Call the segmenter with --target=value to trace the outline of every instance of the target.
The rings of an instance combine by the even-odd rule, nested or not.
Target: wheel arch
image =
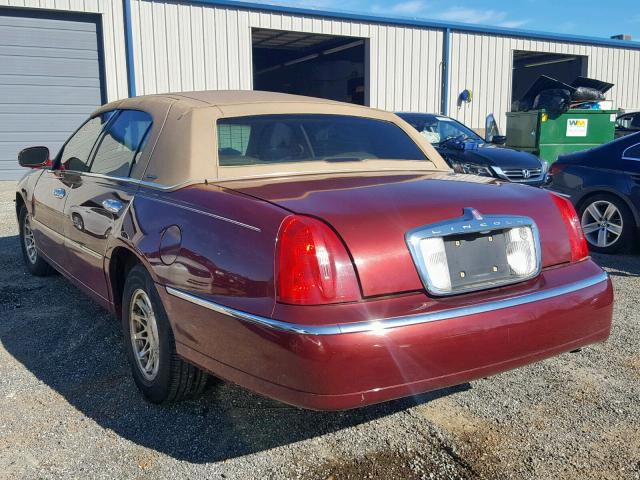
[[[627,196],[616,190],[605,187],[595,188],[585,192],[575,201],[576,210],[580,211],[580,210],[590,198],[600,194],[605,194],[613,196],[623,201],[632,213],[635,223],[636,230],[640,230],[640,214]]]
[[[20,213],[21,208],[23,207],[27,208],[27,204],[21,192],[16,192],[15,205],[16,213],[16,217],[18,217]]]
[[[120,319],[122,316],[122,297],[126,280],[128,274],[134,266],[139,265],[146,267],[145,263],[132,249],[122,246],[117,246],[112,250],[106,269],[108,276],[109,287],[115,315]]]

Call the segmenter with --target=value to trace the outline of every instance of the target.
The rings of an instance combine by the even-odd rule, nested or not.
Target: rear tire
[[[152,279],[144,267],[137,264],[128,274],[124,288],[122,306],[122,327],[127,355],[137,387],[148,400],[156,404],[169,403],[196,396],[203,392],[207,385],[208,375],[196,367],[184,361],[177,355],[174,336],[167,315]]]
[[[579,210],[580,219],[587,241],[590,250],[597,253],[612,254],[631,251],[637,234],[637,226],[633,214],[626,203],[617,196],[605,193],[592,195],[582,203]]]
[[[35,276],[46,276],[51,275],[55,271],[42,257],[36,246],[34,233],[31,227],[31,217],[26,207],[22,205],[19,211],[18,219],[19,221],[19,233],[21,248],[25,265],[31,274]]]

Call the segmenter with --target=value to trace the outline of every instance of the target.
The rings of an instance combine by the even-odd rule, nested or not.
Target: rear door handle
[[[121,211],[123,207],[123,203],[121,201],[114,199],[107,199],[102,202],[102,204],[103,208],[112,213],[117,214]]]
[[[53,192],[53,196],[60,199],[64,198],[66,194],[66,190],[63,188],[54,188],[52,194]]]

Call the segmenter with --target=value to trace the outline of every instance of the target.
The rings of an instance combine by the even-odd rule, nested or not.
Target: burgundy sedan
[[[579,219],[569,200],[538,189],[475,176],[455,174],[421,135],[394,114],[336,102],[274,93],[221,91],[157,95],[116,101],[99,109],[72,135],[53,160],[44,146],[22,150],[19,163],[33,168],[19,183],[15,200],[26,267],[36,276],[58,271],[121,320],[125,346],[137,386],[151,402],[170,402],[202,391],[210,374],[284,402],[312,409],[347,409],[467,382],[605,340],[610,332],[613,296],[609,277],[589,258]]]

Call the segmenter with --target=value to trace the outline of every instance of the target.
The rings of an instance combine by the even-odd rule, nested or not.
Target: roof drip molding
[[[228,0],[176,0],[180,3],[207,5],[267,12],[282,13],[305,16],[321,17],[342,20],[424,28],[448,30],[455,32],[480,33],[502,36],[539,39],[544,40],[628,49],[640,50],[640,42],[585,36],[553,33],[497,27],[451,22],[402,17],[385,17],[377,15],[350,12],[328,11],[318,9]]]

